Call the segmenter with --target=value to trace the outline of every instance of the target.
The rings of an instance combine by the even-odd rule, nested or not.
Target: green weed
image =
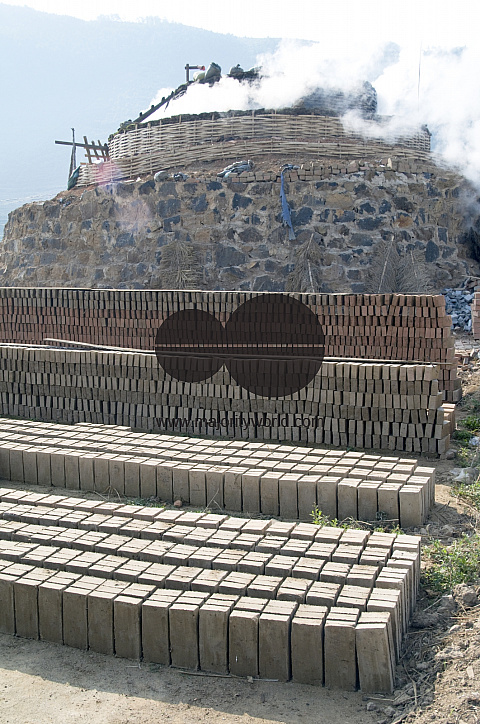
[[[337,519],[330,519],[326,516],[323,513],[317,505],[315,505],[313,510],[311,514],[313,524],[323,526],[340,527]]]
[[[455,585],[462,583],[473,583],[478,580],[480,568],[480,536],[476,534],[471,537],[466,535],[448,546],[443,544],[438,540],[434,540],[432,544],[422,550],[428,566],[422,576],[426,587],[437,593],[444,593],[452,590]]]
[[[477,481],[469,485],[463,483],[459,484],[453,488],[452,493],[463,500],[468,503],[475,508],[480,511],[480,479],[477,479]]]
[[[467,447],[463,446],[464,447],[459,448],[456,454],[456,459],[461,467],[468,467],[471,465],[473,456],[472,450]]]
[[[466,443],[468,443],[472,436],[471,432],[467,431],[469,430],[464,430],[458,429],[454,431],[452,435],[452,439],[460,441]]]
[[[469,415],[461,421],[461,425],[467,430],[472,432],[476,432],[480,430],[480,415]]]

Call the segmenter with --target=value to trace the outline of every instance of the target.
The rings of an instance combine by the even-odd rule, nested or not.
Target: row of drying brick
[[[353,608],[310,606],[289,602],[188,591],[181,592],[54,571],[0,561],[0,631],[30,638],[41,639],[108,654],[178,667],[285,681],[291,678],[299,683],[324,684],[331,688],[354,689],[359,685],[364,691],[390,692],[393,688],[393,672],[395,653],[391,614],[379,609],[374,598],[369,611],[361,612]],[[378,600],[381,608],[385,596],[379,590]]]
[[[404,631],[416,594],[419,578],[419,537],[287,523],[277,521],[249,520],[209,514],[188,513],[38,494],[11,489],[0,489],[3,518],[0,533],[3,558],[66,571],[155,585],[159,587],[292,600],[330,607],[334,605],[353,606],[363,610],[372,586],[396,589],[401,595],[398,603],[403,624],[395,624],[396,631]],[[96,510],[118,513],[116,517],[92,512]],[[184,545],[188,540],[204,546]],[[134,534],[144,536],[142,540],[130,536]],[[212,535],[207,542],[203,534]]]
[[[218,571],[235,571],[254,575],[287,576],[314,581],[357,585],[355,577],[360,571],[367,576],[367,583],[392,556],[399,558],[408,566],[418,559],[418,544],[409,538],[394,542],[394,538],[381,534],[375,534],[369,538],[364,531],[352,531],[339,542],[334,540],[337,536],[326,530],[316,533],[315,538],[285,538],[278,536],[236,532],[228,528],[215,530],[175,525],[165,529],[158,525],[138,525],[146,521],[128,521],[119,527],[119,519],[68,512],[57,516],[22,505],[1,504],[0,537],[5,555],[15,560],[28,556],[28,561],[54,568],[57,561],[67,564],[70,570],[83,572],[92,565],[96,572],[105,571],[105,575],[126,575],[125,557],[134,557],[136,567],[129,576],[159,575],[162,581],[169,572],[168,566],[187,566]],[[160,563],[168,567],[163,569],[151,568],[150,563]],[[191,570],[188,574],[189,579],[194,579],[199,570]],[[354,576],[351,569],[360,565]],[[374,566],[369,572],[365,566]],[[52,551],[49,545],[59,549]]]
[[[443,456],[450,446],[451,417],[443,426],[368,422],[320,417],[303,413],[295,415],[233,412],[228,414],[210,409],[197,409],[194,416],[191,409],[184,411],[188,417],[178,417],[176,408],[160,407],[161,416],[152,417],[159,410],[151,406],[72,399],[46,397],[40,399],[40,406],[32,406],[33,398],[25,395],[17,395],[14,400],[0,405],[0,415],[68,424],[92,424],[126,426],[139,430],[162,432],[179,431],[184,434],[245,440],[315,444],[375,449],[439,456]],[[330,405],[330,415],[340,415],[340,406]],[[430,432],[443,437],[416,436],[417,431],[426,435]],[[290,424],[277,424],[286,419]]]
[[[389,611],[396,610],[394,624],[398,652],[415,597],[419,576],[419,538],[354,530],[332,529],[300,524],[294,526],[276,521],[249,521],[218,516],[183,513],[193,525],[196,515],[207,527],[191,527],[190,531],[212,532],[219,539],[202,548],[177,544],[187,538],[189,526],[174,525],[162,534],[169,542],[159,540],[161,529],[135,528],[134,523],[146,523],[145,518],[162,515],[167,520],[176,516],[177,511],[157,511],[146,508],[128,506],[120,507],[125,524],[119,533],[146,533],[147,540],[132,539],[124,535],[113,535],[107,524],[104,534],[95,532],[102,526],[101,515],[84,516],[95,509],[96,502],[42,495],[4,489],[1,497],[6,501],[36,501],[38,506],[2,504],[4,516],[11,518],[1,526],[1,557],[12,561],[130,582],[137,582],[175,590],[191,590],[305,602],[316,605],[353,607],[363,611],[371,596],[372,587],[392,589]],[[220,548],[232,542],[232,531],[256,526],[265,532],[270,526],[277,535],[263,537],[244,534],[241,544],[245,550]],[[256,539],[260,548],[281,554],[271,556],[250,552]],[[307,551],[310,558],[294,558],[288,553]],[[58,516],[55,504],[55,497],[65,506]],[[140,517],[130,520],[126,515],[129,507]],[[44,526],[21,523],[16,520],[44,522]],[[355,563],[361,551],[360,564]],[[49,505],[40,505],[44,499]]]
[[[280,556],[273,568],[279,575],[261,575],[221,568],[207,568],[146,562],[119,556],[80,552],[50,546],[0,540],[0,556],[3,560],[47,569],[92,576],[131,583],[154,586],[159,589],[193,591],[209,593],[233,594],[272,600],[292,601],[311,605],[336,606],[365,610],[374,589],[391,589],[397,592],[394,596],[398,619],[395,628],[398,634],[398,652],[416,596],[419,560],[412,551],[396,550],[384,566],[352,565],[327,563],[322,567],[319,581],[287,575],[292,572],[290,560]],[[231,568],[228,552],[223,563]],[[132,550],[123,550],[124,554],[132,554]]]
[[[89,424],[65,425],[48,423],[37,421],[0,418],[1,438],[13,442],[40,444],[43,440],[53,446],[97,452],[108,452],[183,462],[221,464],[226,461],[234,466],[260,467],[264,469],[288,472],[328,472],[335,466],[350,469],[354,466],[365,474],[372,471],[391,473],[413,472],[419,463],[415,459],[350,450],[333,449],[254,441],[223,440],[134,431],[127,427]]]
[[[313,469],[308,474],[284,472],[279,462],[277,471],[236,466],[226,461],[218,465],[183,463],[108,453],[93,453],[45,445],[20,444],[7,440],[0,443],[0,476],[7,480],[89,491],[115,490],[118,494],[139,495],[143,498],[154,497],[170,502],[179,499],[189,504],[204,507],[214,505],[218,508],[254,514],[279,515],[291,519],[309,520],[316,507],[331,518],[371,520],[380,518],[399,521],[402,527],[419,526],[424,522],[434,498],[434,469],[407,465],[404,472],[375,471],[364,468],[334,466],[326,473]]]
[[[259,293],[221,292],[37,289],[22,289],[0,288],[0,307],[3,311],[0,329],[0,338],[9,342],[42,342],[45,336],[71,338],[77,341],[153,350],[155,333],[165,316],[185,308],[192,307],[210,312],[223,322],[244,302],[255,297]],[[446,364],[449,368],[454,361],[452,340],[443,296],[380,294],[376,295],[292,294],[315,313],[326,334],[326,355],[376,359],[421,360]],[[451,395],[459,392],[456,388],[450,391],[449,401],[454,401]],[[449,383],[452,370],[447,369]]]
[[[0,412],[7,414],[67,421],[94,421],[98,418],[107,423],[126,423],[138,428],[151,429],[181,425],[187,432],[270,439],[304,439],[316,443],[371,447],[441,454],[448,449],[452,424],[452,411],[441,407],[443,394],[438,389],[438,371],[431,365],[377,365],[348,362],[323,364],[313,382],[288,399],[264,399],[253,396],[230,379],[218,382],[186,383],[165,379],[154,357],[150,355],[7,348],[3,347],[1,363],[9,368],[0,371]],[[82,357],[92,367],[105,374],[82,375]],[[56,373],[29,370],[45,364],[55,365]],[[134,380],[134,369],[139,375]]]

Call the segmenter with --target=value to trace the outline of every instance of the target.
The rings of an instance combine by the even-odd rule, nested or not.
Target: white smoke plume
[[[236,80],[225,77],[229,69],[222,69],[222,79],[212,87],[205,85],[192,85],[184,96],[170,103],[166,109],[159,109],[151,119],[180,114],[264,108],[269,109],[288,107],[317,88],[338,88],[348,92],[364,80],[369,80],[377,91],[379,115],[391,117],[388,122],[374,128],[357,114],[349,113],[344,119],[345,124],[357,133],[390,139],[400,135],[408,135],[425,123],[432,134],[432,151],[449,165],[457,168],[476,185],[480,187],[480,51],[478,47],[400,46],[392,42],[383,42],[374,46],[367,43],[325,48],[321,43],[283,41],[275,53],[257,57],[257,64],[263,69],[261,82],[239,84]],[[157,103],[173,89],[162,89],[152,102]]]

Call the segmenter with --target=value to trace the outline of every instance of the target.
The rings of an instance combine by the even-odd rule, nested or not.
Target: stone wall
[[[258,172],[237,181],[217,179],[214,170],[209,177],[199,170],[185,180],[155,182],[152,178],[67,191],[50,201],[25,205],[10,214],[0,252],[0,284],[7,286],[61,286],[99,288],[186,288],[257,291],[386,292],[423,293],[458,286],[466,274],[480,275],[480,264],[468,258],[468,245],[462,243],[465,196],[470,193],[465,180],[450,171],[418,162],[387,159],[384,163],[314,164],[286,174],[285,192],[291,211],[295,240],[289,240],[289,230],[282,225],[279,172]]]

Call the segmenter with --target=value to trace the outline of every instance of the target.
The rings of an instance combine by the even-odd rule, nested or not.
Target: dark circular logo
[[[176,312],[168,317],[160,327],[156,335],[155,348],[157,359],[166,372],[176,379],[187,382],[199,382],[208,379],[225,364],[235,382],[256,395],[269,398],[288,396],[308,385],[320,369],[324,354],[324,334],[317,317],[310,308],[295,298],[281,294],[262,294],[248,300],[234,311],[224,327],[213,315],[202,310],[188,309]]]

